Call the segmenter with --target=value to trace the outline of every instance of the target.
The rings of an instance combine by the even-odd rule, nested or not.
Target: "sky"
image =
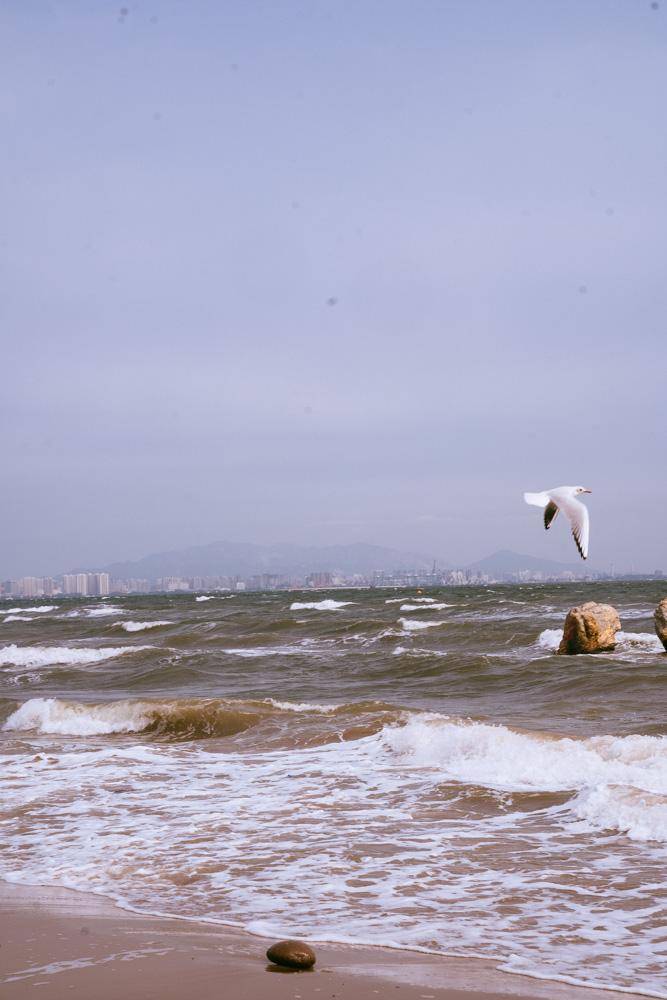
[[[216,540],[333,544],[363,541],[429,554],[460,565],[502,548],[571,562],[578,559],[564,522],[544,533],[539,510],[524,505],[522,492],[576,483],[590,488],[592,568],[667,570],[666,494],[667,138],[667,0],[401,0],[0,0],[0,481],[0,577],[49,574]]]

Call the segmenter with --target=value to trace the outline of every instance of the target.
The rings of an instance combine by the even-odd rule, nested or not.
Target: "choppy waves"
[[[667,839],[667,661],[649,617],[664,588],[658,584],[596,588],[595,596],[618,606],[624,628],[614,652],[597,656],[555,657],[566,611],[591,591],[582,586],[442,590],[426,596],[412,590],[230,595],[171,595],[62,602],[37,615],[27,608],[5,608],[0,656],[0,824],[0,873],[7,878],[96,890],[133,907],[236,923],[261,933],[348,940],[492,958],[514,972],[657,994],[664,993]],[[18,700],[23,684],[33,697]]]
[[[219,701],[125,702],[89,704],[35,698],[13,709],[4,731],[34,742],[28,768],[19,756],[5,755],[8,794],[0,806],[0,820],[20,808],[23,822],[10,834],[2,868],[9,878],[43,881],[106,892],[132,906],[238,923],[262,934],[292,934],[452,953],[486,955],[514,971],[660,994],[662,921],[667,898],[661,875],[666,861],[667,738],[632,736],[574,740],[373,704],[332,706],[271,700],[240,704]],[[303,736],[279,747],[264,740],[276,722]],[[312,741],[312,733],[345,724],[345,738]],[[182,743],[206,737],[227,739],[227,751],[210,752],[208,742]],[[71,741],[88,737],[108,741],[94,752]],[[71,740],[62,751],[51,742],[60,734]],[[601,905],[607,918],[603,948],[600,935]],[[642,878],[627,879],[641,856]],[[643,933],[632,933],[639,914]],[[292,892],[298,870],[299,894]],[[38,823],[40,838],[29,836]]]

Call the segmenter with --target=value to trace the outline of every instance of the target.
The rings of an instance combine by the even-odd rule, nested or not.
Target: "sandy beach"
[[[266,962],[265,951],[270,941],[218,925],[138,914],[119,909],[103,897],[61,889],[17,886],[1,883],[0,888],[0,994],[3,1000],[20,1000],[35,996],[55,1000],[77,996],[99,1000],[180,1000],[187,995],[203,1000],[224,997],[228,1000],[261,1000],[265,997],[311,1000],[369,1000],[389,996],[417,1000],[433,998],[512,997],[524,1000],[601,1000],[630,995],[544,982],[497,972],[491,963],[477,960],[444,958],[388,949],[317,944],[317,967],[311,972],[284,971]]]

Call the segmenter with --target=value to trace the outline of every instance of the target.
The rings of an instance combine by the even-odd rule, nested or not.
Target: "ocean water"
[[[233,924],[257,932],[492,958],[502,970],[667,997],[667,658],[653,631],[652,611],[667,589],[658,582],[475,588],[147,597],[17,602],[0,607],[0,877],[13,882],[64,886],[105,894],[128,908]],[[624,628],[613,655],[571,657],[554,656],[567,608],[592,598],[616,605]]]

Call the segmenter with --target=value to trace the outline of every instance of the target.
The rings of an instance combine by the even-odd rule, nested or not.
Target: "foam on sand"
[[[133,646],[96,648],[43,646],[27,646],[21,647],[14,644],[0,648],[0,665],[9,665],[23,667],[44,667],[58,665],[86,665],[100,662],[133,652],[153,648],[149,646]]]
[[[21,615],[15,614],[17,615],[9,615],[4,619],[4,623],[8,623],[20,621],[32,621],[35,619],[31,616]]]
[[[120,627],[125,631],[132,633],[173,624],[173,622],[168,620],[157,620],[159,621],[138,622],[132,621],[118,622],[114,624]]]
[[[348,601],[338,601],[331,599],[325,599],[318,602],[295,602],[290,605],[290,610],[307,610],[330,611],[338,610],[355,603]]]

